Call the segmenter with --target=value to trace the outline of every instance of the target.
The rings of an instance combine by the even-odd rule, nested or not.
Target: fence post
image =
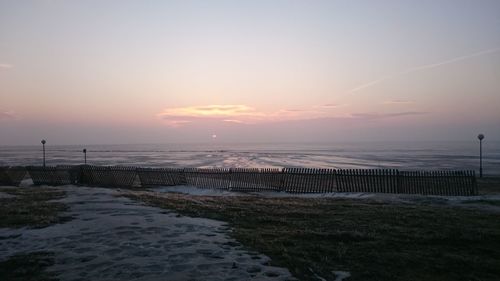
[[[284,190],[285,174],[286,168],[282,168],[280,174],[281,172],[281,175],[279,185],[279,191],[281,192],[285,191]]]
[[[476,173],[474,169],[471,173],[472,179],[472,195],[478,195],[478,186],[477,184]]]

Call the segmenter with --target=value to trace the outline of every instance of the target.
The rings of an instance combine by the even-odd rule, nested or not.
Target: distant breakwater
[[[19,186],[22,180],[28,175],[35,185],[47,185],[54,186],[71,184],[76,185],[111,187],[145,187],[185,185],[203,188],[250,192],[267,191],[298,193],[355,192],[462,196],[478,195],[475,171],[401,171],[394,169],[324,169],[302,168],[164,168],[149,168],[114,166],[76,165],[78,166],[52,166],[0,167],[0,185],[6,185]]]

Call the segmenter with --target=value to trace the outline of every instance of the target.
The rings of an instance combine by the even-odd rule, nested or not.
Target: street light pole
[[[43,148],[43,167],[47,166],[46,165],[45,158],[45,148],[46,140],[42,139],[41,141]]]
[[[484,139],[484,135],[479,133],[478,138],[480,142],[480,169],[479,171],[480,177],[481,179],[483,175],[482,160],[482,140]]]
[[[83,149],[84,157],[84,163],[86,166],[87,162],[87,155],[86,157],[87,150],[85,149]]]

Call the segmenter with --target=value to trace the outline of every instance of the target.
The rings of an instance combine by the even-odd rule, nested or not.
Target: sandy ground
[[[69,205],[70,211],[66,214],[74,218],[68,222],[39,229],[16,229],[0,228],[0,261],[14,254],[38,251],[49,251],[55,253],[55,265],[47,269],[56,273],[61,280],[252,280],[295,280],[287,269],[269,266],[269,258],[263,255],[248,251],[236,241],[228,236],[230,230],[225,223],[207,219],[185,217],[157,208],[142,205],[129,199],[115,196],[119,191],[110,189],[67,186],[63,186],[69,196],[59,201]]]

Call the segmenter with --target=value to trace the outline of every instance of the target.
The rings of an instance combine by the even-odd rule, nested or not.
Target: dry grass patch
[[[172,210],[188,216],[203,217],[226,221],[234,228],[232,235],[246,246],[270,256],[276,265],[286,267],[300,280],[317,280],[316,274],[328,280],[335,280],[334,271],[349,271],[353,276],[348,280],[500,280],[500,214],[443,206],[389,204],[377,202],[334,199],[274,198],[250,197],[216,197],[138,192],[125,195],[131,198],[142,201],[150,205]]]
[[[479,194],[500,194],[500,177],[486,177],[482,178],[477,179]]]
[[[49,225],[66,221],[71,218],[61,216],[60,213],[68,209],[65,204],[57,202],[51,202],[49,201],[65,197],[65,192],[55,188],[43,188],[0,188],[0,192],[15,196],[11,198],[0,198],[0,227],[9,227],[13,228],[29,226],[30,227],[41,228]]]

